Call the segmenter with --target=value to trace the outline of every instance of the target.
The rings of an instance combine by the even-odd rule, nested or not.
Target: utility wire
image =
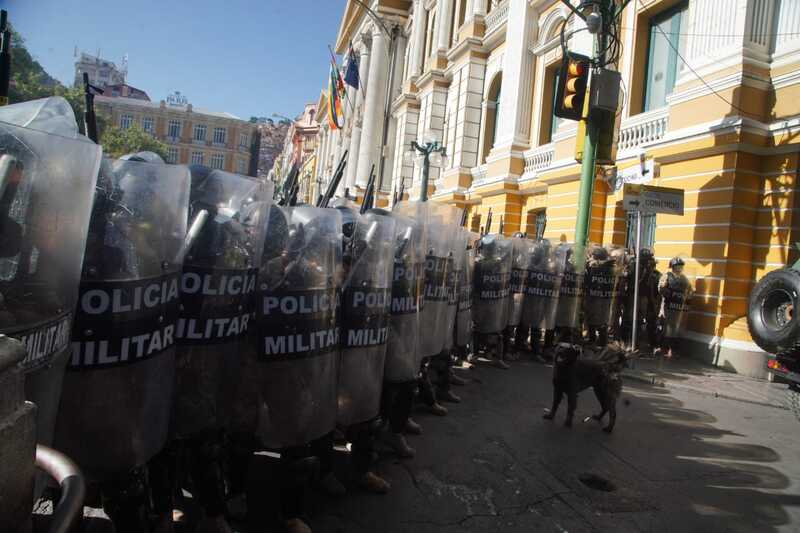
[[[708,37],[745,37],[750,34],[728,34],[706,33],[695,33],[673,32],[662,32],[666,35],[675,36],[685,36]],[[769,37],[796,36],[800,36],[800,32],[781,32],[779,33],[757,33],[758,36]],[[621,30],[634,32],[637,28],[627,27],[620,27]]]

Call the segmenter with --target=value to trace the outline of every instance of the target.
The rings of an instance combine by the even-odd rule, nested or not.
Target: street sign
[[[669,188],[635,184],[625,184],[623,191],[623,206],[626,211],[638,211],[642,213],[652,214],[657,213],[680,215],[684,215],[684,191],[680,189]]]

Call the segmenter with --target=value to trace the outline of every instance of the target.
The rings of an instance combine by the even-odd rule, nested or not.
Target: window
[[[210,167],[216,169],[223,169],[224,165],[225,158],[224,154],[213,154],[210,159]]]
[[[193,151],[191,157],[191,164],[196,165],[203,165],[204,163],[204,156],[203,152],[199,151]]]
[[[129,114],[123,114],[120,118],[120,128],[122,129],[126,129],[130,128],[133,123],[133,116]]]
[[[243,159],[239,159],[237,162],[237,172],[240,174],[245,174],[246,172],[246,161]]]
[[[678,51],[683,57],[686,39],[681,30],[686,18],[688,3],[683,3],[656,16],[651,19],[644,90],[644,112],[665,106],[667,97],[672,93],[675,84],[678,67]]]
[[[451,19],[449,22],[449,33],[447,41],[449,46],[453,45],[456,39],[457,35],[458,25],[457,27],[458,15],[457,10],[461,7],[454,3],[451,7]]]
[[[559,81],[559,70],[553,70],[552,81],[552,95],[550,109],[550,123],[549,130],[546,142],[551,142],[557,130],[559,125],[563,119],[556,117],[554,113],[556,106],[557,89]]]
[[[242,148],[246,148],[248,145],[248,134],[246,133],[240,133],[239,138],[239,147]]]
[[[656,224],[656,214],[643,214],[641,222],[641,249],[652,249],[654,244],[654,240]],[[635,248],[636,243],[637,215],[636,211],[627,213],[627,226],[625,247],[631,249]]]
[[[434,14],[430,11],[427,12],[425,27],[425,37],[424,60],[426,64],[432,52],[432,46],[434,41],[435,27],[435,18]]]
[[[546,228],[546,209],[542,208],[543,209],[532,209],[527,212],[526,229],[527,237],[530,239],[542,239]]]
[[[174,164],[177,163],[178,159],[178,149],[173,147],[169,147],[167,150],[167,155],[166,162]]]
[[[193,140],[198,141],[205,141],[206,137],[207,126],[203,124],[199,124],[194,126],[193,136]]]
[[[180,120],[170,120],[168,123],[168,137],[173,138],[179,138],[181,131],[181,124]]]
[[[477,233],[481,231],[481,216],[479,213],[472,216],[470,227],[470,231]]]
[[[213,144],[225,144],[226,140],[226,129],[221,127],[216,127],[213,131]]]
[[[481,164],[485,162],[488,155],[495,143],[500,113],[500,100],[502,81],[502,74],[497,74],[491,83],[487,94],[486,107],[486,118],[484,128],[484,140],[481,160]]]
[[[154,134],[154,121],[153,117],[144,117],[142,120],[142,129],[146,132],[150,134]]]
[[[466,19],[467,0],[460,0],[459,4],[458,27],[459,28],[463,25]]]

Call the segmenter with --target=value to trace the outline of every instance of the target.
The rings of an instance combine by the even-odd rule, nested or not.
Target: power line
[[[695,33],[673,32],[666,33],[661,30],[660,31],[666,35],[675,36],[685,36],[708,37],[745,37],[751,34],[728,34],[706,33]],[[778,33],[756,33],[757,36],[766,37],[800,36],[800,32],[782,32]],[[630,27],[619,27],[620,30],[635,32],[638,29]],[[655,25],[653,26],[657,27],[659,26]]]
[[[745,115],[750,115],[758,118],[758,116],[750,112],[744,110],[733,103],[716,91],[689,63],[682,55],[678,49],[661,29],[658,25],[654,25],[655,28],[664,36],[667,43],[677,55],[688,69],[692,72],[697,79],[701,82],[716,96],[734,109]]]

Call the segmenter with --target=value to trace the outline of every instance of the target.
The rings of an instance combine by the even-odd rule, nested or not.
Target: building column
[[[475,15],[484,16],[487,11],[487,4],[489,0],[467,0],[471,5],[471,10],[469,6],[467,10],[474,18]]]
[[[509,10],[506,33],[506,49],[503,61],[503,73],[500,110],[495,146],[506,150],[516,146],[523,148],[529,146],[533,90],[533,63],[530,44],[535,37],[534,32],[535,23],[534,18],[535,12],[528,4],[528,0],[509,0]]]
[[[374,28],[372,36],[372,54],[367,85],[368,91],[365,97],[361,139],[359,148],[356,180],[356,184],[362,187],[366,185],[372,164],[377,164],[380,153],[380,140],[382,129],[384,110],[384,102],[387,85],[388,58],[387,53],[387,37],[379,28]]]
[[[350,139],[348,157],[348,162],[345,175],[346,177],[343,181],[346,187],[353,188],[356,180],[359,151],[362,134],[362,127],[365,97],[365,93],[368,89],[366,84],[370,67],[371,54],[370,51],[370,42],[368,36],[362,36],[362,43],[360,51],[359,76],[361,86],[356,93],[355,101],[354,120]]]
[[[406,78],[418,76],[421,72],[422,67],[424,63],[425,34],[424,30],[425,20],[427,14],[422,0],[415,0],[412,23],[411,47],[411,52],[409,64],[409,72]]]
[[[316,152],[316,176],[325,176],[324,165],[324,150],[325,130],[321,127],[320,127]]]
[[[437,31],[436,48],[439,52],[444,53],[450,48],[450,34],[451,25],[450,23],[453,11],[453,0],[439,0],[438,2]]]
[[[390,111],[388,128],[386,140],[384,171],[382,186],[381,190],[385,192],[392,190],[394,171],[394,161],[396,157],[402,158],[403,154],[402,150],[398,153],[396,149],[396,142],[398,127],[397,119],[391,114],[391,104],[402,92],[403,65],[402,58],[404,56],[407,45],[407,39],[401,31],[397,37],[395,42],[396,50],[396,60],[393,78],[393,84],[390,91]]]

